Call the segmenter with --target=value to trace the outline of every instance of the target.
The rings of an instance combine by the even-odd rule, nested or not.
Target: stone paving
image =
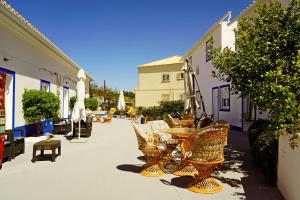
[[[79,144],[70,143],[68,139],[61,135],[55,136],[55,139],[60,139],[62,142],[62,155],[56,158],[56,163],[46,159],[31,163],[33,142],[28,139],[26,143],[26,150],[25,154],[20,155],[10,162],[5,162],[0,173],[0,189],[1,199],[10,200],[33,200],[37,199],[50,200],[56,199],[69,200],[94,200],[98,199],[109,200],[129,199],[130,200],[160,200],[164,199],[181,200],[212,199],[219,200],[248,199],[252,200],[264,199],[281,200],[283,198],[277,188],[269,185],[257,167],[253,165],[246,136],[239,132],[231,131],[229,138],[229,144],[225,151],[226,157],[226,161],[222,169],[213,175],[221,182],[224,187],[223,191],[219,193],[210,195],[199,194],[191,192],[185,189],[186,184],[193,179],[190,177],[178,177],[169,174],[161,177],[150,178],[138,175],[144,163],[142,153],[138,151],[136,138],[129,120],[115,119],[109,124],[102,124],[94,123],[92,135],[87,143]]]

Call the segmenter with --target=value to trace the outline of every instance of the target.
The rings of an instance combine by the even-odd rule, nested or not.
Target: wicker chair
[[[216,127],[223,127],[226,134],[226,136],[224,146],[227,146],[228,142],[228,137],[230,126],[230,124],[226,121],[222,120],[218,120],[218,121],[212,123],[211,125],[214,125]]]
[[[172,128],[179,128],[180,126],[180,120],[178,118],[174,118],[169,114],[168,114],[166,119],[165,120],[166,123]]]
[[[171,139],[171,135],[165,132],[165,130],[170,128],[168,124],[165,121],[161,120],[156,120],[154,121],[148,121],[147,124],[151,125],[151,129],[152,128],[155,140],[155,142],[159,142],[163,143],[170,139]]]
[[[196,127],[201,128],[203,128],[209,125],[213,122],[213,116],[211,115],[205,115],[207,116],[202,116],[199,118],[195,119],[195,121]]]
[[[137,110],[135,108],[131,107],[130,107],[128,111],[127,112],[127,113],[129,117],[132,122],[136,120],[136,118]]]
[[[166,119],[165,120],[166,123],[172,128],[177,128],[186,127],[190,128],[194,127],[194,119],[190,119],[190,118],[183,119],[181,120],[177,118],[173,118],[170,114],[168,114]]]
[[[53,133],[55,134],[62,133],[66,133],[64,134],[71,132],[71,121],[67,118],[61,118],[63,119],[58,119],[53,121],[54,128],[53,129]]]
[[[160,176],[164,175],[164,173],[159,166],[159,162],[161,157],[164,150],[157,145],[155,144],[153,135],[150,133],[145,133],[145,132],[141,130],[141,125],[133,124],[133,127],[137,138],[138,144],[138,149],[145,155],[146,159],[146,164],[144,168],[140,174],[143,176],[152,177]]]
[[[211,173],[216,167],[224,162],[224,144],[226,136],[226,131],[224,127],[214,126],[210,126],[200,130],[194,140],[192,145],[190,158],[185,159],[185,163],[191,164],[197,169],[198,173],[197,177],[195,179],[192,183],[188,184],[188,190],[199,193],[214,193],[218,192],[222,190],[222,186],[217,183],[215,179],[211,177]]]
[[[103,117],[103,122],[106,123],[112,122],[112,120],[113,116],[116,111],[116,109],[115,108],[111,108],[107,115],[108,116]]]

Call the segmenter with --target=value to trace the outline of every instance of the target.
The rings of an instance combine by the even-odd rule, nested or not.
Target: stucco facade
[[[140,107],[138,106],[146,107],[155,106],[159,105],[159,102],[162,101],[182,100],[184,92],[184,85],[183,76],[181,76],[182,72],[183,63],[180,56],[172,57],[150,63],[148,64],[138,66],[138,85],[135,91],[135,106]]]
[[[22,103],[22,95],[25,89],[41,89],[41,84],[49,84],[49,91],[60,97],[61,102],[60,115],[68,118],[71,112],[69,108],[69,98],[76,95],[76,88],[77,74],[80,67],[68,57],[57,47],[30,24],[26,21],[24,22],[19,14],[12,12],[5,3],[1,2],[0,5],[0,72],[5,73],[7,77],[6,84],[5,97],[6,129],[17,127],[24,127],[28,126],[23,118]],[[87,97],[89,94],[89,84],[91,77],[87,75],[86,84]],[[51,126],[51,122],[45,124],[46,129]]]
[[[185,58],[189,58],[192,62],[192,66],[196,76],[197,81],[199,84],[199,88],[202,95],[206,110],[207,115],[213,115],[214,120],[225,120],[229,122],[231,126],[238,128],[242,128],[242,100],[238,96],[230,94],[230,90],[231,84],[229,83],[220,81],[212,76],[212,71],[215,71],[211,59],[208,58],[208,53],[207,46],[209,45],[209,41],[213,40],[212,44],[214,48],[222,48],[220,49],[229,48],[234,49],[235,36],[234,31],[237,26],[237,22],[230,22],[231,13],[227,13],[227,14],[214,24],[208,32],[203,36],[200,39],[185,55]],[[227,91],[226,98],[222,96],[224,96],[224,88]],[[224,100],[226,105],[221,106],[224,102]]]

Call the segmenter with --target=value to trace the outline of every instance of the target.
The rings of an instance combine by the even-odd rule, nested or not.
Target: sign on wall
[[[6,80],[6,74],[1,72],[0,73],[0,133],[6,132],[5,131],[5,96]]]

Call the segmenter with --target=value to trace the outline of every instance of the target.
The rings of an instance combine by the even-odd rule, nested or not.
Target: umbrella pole
[[[80,140],[81,126],[81,118],[79,121],[79,127],[78,136],[78,140]]]

